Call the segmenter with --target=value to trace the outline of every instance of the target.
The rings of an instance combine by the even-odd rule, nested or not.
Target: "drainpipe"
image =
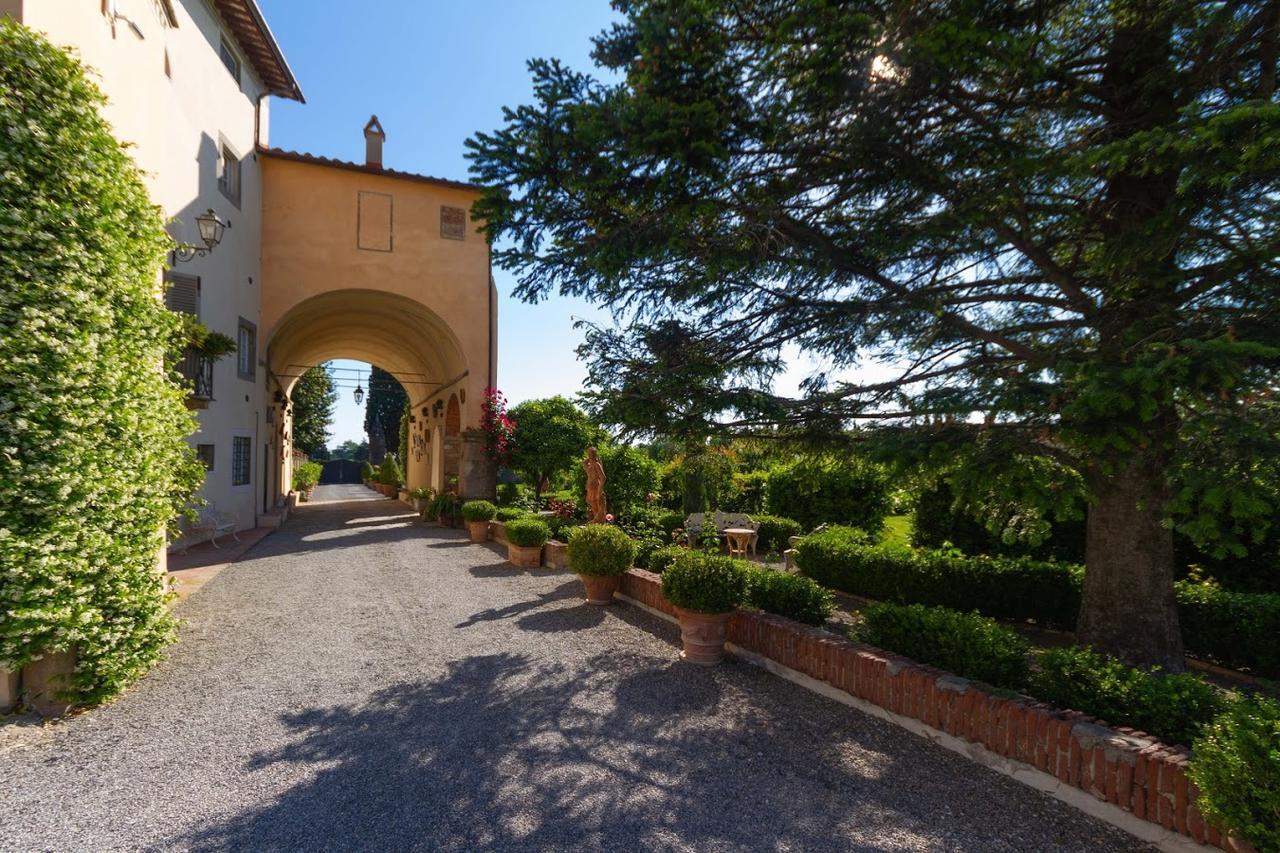
[[[269,92],[263,91],[256,96],[254,108],[254,133],[253,137],[255,153],[260,146],[261,112],[261,104],[264,99],[269,96]]]

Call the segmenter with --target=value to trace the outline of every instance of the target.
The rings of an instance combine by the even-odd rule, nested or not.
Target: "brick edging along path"
[[[1063,711],[1033,700],[996,695],[963,678],[774,614],[738,610],[728,624],[728,643],[870,704],[1039,771],[1096,799],[1153,824],[1150,832],[1119,814],[1097,811],[1097,816],[1151,840],[1177,841],[1177,837],[1234,851],[1248,851],[1249,847],[1209,826],[1195,805],[1195,788],[1185,773],[1190,751],[1182,747],[1170,746],[1132,729],[1111,727],[1077,712]],[[662,596],[660,575],[634,568],[623,577],[621,595],[645,607],[674,618],[675,608]]]

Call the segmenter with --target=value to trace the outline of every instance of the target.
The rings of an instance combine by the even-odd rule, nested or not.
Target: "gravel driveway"
[[[627,605],[596,609],[580,603],[577,579],[564,572],[512,570],[494,548],[469,544],[462,533],[424,527],[396,501],[339,501],[305,504],[284,526],[177,608],[184,622],[181,641],[150,675],[115,703],[53,725],[0,725],[0,850],[282,849],[937,850],[1101,851],[1143,849],[1133,838],[929,743],[738,661],[709,671],[678,662],[675,628]],[[317,500],[370,495],[361,487],[321,487]]]

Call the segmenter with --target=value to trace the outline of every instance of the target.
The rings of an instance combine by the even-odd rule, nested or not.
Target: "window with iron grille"
[[[206,470],[210,471],[214,469],[215,463],[215,444],[197,444],[196,449],[197,456],[204,466]]]
[[[246,436],[233,436],[232,481],[233,486],[246,485],[250,483],[251,469],[251,438]]]

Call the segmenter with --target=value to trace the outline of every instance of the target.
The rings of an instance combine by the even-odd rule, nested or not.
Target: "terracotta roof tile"
[[[367,165],[303,152],[259,146],[258,153],[266,156],[289,161],[319,165],[399,179],[403,179],[478,192],[483,190],[482,186],[473,183],[442,178]]]
[[[263,81],[270,94],[303,102],[302,92],[255,0],[212,0],[213,5],[258,75]]]

